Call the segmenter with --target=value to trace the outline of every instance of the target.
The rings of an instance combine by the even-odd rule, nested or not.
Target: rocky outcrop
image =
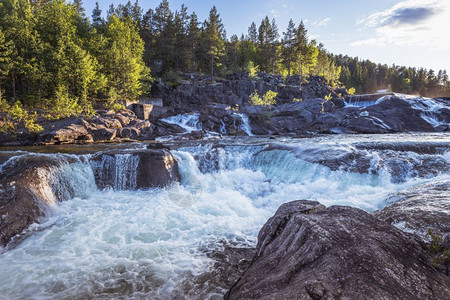
[[[68,118],[57,121],[44,124],[44,131],[39,134],[38,143],[43,144],[78,144],[98,142],[120,141],[125,139],[138,140],[153,139],[155,126],[147,120],[139,120],[131,110],[124,110],[117,113],[110,111],[99,111],[98,115],[90,119],[76,118]]]
[[[429,243],[430,253],[432,254],[434,266],[446,275],[450,275],[450,181],[440,181],[421,185],[407,189],[389,197],[386,201],[389,205],[378,211],[374,212],[374,216],[391,224],[407,232],[413,232],[422,238],[424,242]]]
[[[175,84],[168,85],[161,81],[156,83],[152,87],[152,93],[154,97],[162,98],[166,106],[178,107],[190,109],[194,108],[198,109],[210,103],[219,103],[229,105],[236,105],[243,106],[247,104],[249,100],[249,96],[256,90],[261,96],[270,90],[278,93],[277,102],[282,103],[292,102],[294,98],[298,99],[323,98],[327,96],[339,97],[328,85],[323,78],[318,76],[311,76],[302,84],[298,75],[293,76],[283,79],[282,75],[272,75],[261,72],[255,77],[249,77],[247,73],[233,74],[224,79],[205,77],[200,76],[197,74],[180,74],[184,80],[180,80]]]
[[[226,295],[224,299],[445,299],[450,293],[450,279],[433,268],[430,257],[418,239],[358,209],[340,206],[324,207],[317,202],[307,201],[295,201],[281,206],[276,213],[262,228],[258,237],[257,253],[248,269]]]
[[[293,134],[314,133],[364,133],[377,134],[397,132],[439,132],[449,130],[450,119],[447,115],[446,104],[439,104],[443,107],[439,109],[427,108],[431,100],[417,98],[415,99],[395,95],[387,96],[368,107],[347,106],[343,99],[336,98],[328,101],[324,99],[312,99],[274,106],[250,106],[243,109],[250,119],[253,131],[257,134]]]

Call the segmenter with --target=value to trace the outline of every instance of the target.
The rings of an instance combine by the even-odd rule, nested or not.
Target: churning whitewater
[[[220,297],[226,290],[204,279],[201,285],[196,279],[207,273],[215,262],[208,253],[219,250],[225,245],[254,248],[259,230],[281,204],[297,199],[312,199],[327,205],[350,205],[370,212],[386,206],[385,199],[404,189],[426,183],[450,179],[449,135],[440,134],[410,134],[405,135],[363,136],[331,136],[306,139],[254,139],[228,140],[199,145],[186,144],[171,151],[178,163],[181,181],[163,189],[135,190],[138,159],[132,153],[116,154],[114,159],[106,158],[99,162],[89,161],[90,155],[18,153],[3,164],[0,168],[31,155],[39,155],[65,161],[54,175],[73,191],[73,199],[51,205],[50,217],[30,229],[31,235],[16,247],[0,253],[0,299],[30,299],[143,298],[164,299],[183,297],[202,299]],[[100,190],[96,187],[95,176],[112,176],[115,185]],[[51,186],[44,186],[42,193],[50,193]],[[185,126],[196,128],[195,122]]]

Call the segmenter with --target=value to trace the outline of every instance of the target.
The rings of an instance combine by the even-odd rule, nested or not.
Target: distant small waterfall
[[[249,119],[247,115],[243,113],[234,113],[234,115],[240,118],[241,122],[239,126],[239,129],[243,131],[249,136],[253,136]]]
[[[198,113],[193,113],[189,114],[184,114],[173,116],[166,118],[160,120],[163,121],[167,123],[172,124],[178,125],[184,129],[188,132],[191,132],[197,130],[201,130],[202,128],[202,124],[199,120],[200,114]]]

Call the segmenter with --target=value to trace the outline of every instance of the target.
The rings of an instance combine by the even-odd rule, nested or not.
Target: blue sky
[[[177,10],[183,2],[188,8],[189,12],[195,11],[201,20],[207,18],[210,9],[214,4],[220,13],[229,37],[233,34],[239,34],[246,33],[249,26],[253,20],[258,25],[263,17],[268,16],[275,19],[279,27],[280,33],[284,31],[290,18],[297,24],[303,19],[311,37],[324,44],[329,51],[338,54],[345,54],[370,60],[374,62],[410,66],[431,68],[435,70],[446,69],[450,72],[450,0],[340,0],[284,0],[274,1],[262,0],[230,1],[206,0],[191,1],[169,0],[172,11]],[[110,0],[99,0],[104,17],[110,4],[126,3],[126,1]],[[156,7],[161,1],[140,0],[139,4],[146,10]],[[83,0],[88,15],[90,15],[95,5],[95,0]]]

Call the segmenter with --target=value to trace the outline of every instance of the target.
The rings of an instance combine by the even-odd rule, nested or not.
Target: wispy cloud
[[[375,35],[368,38],[350,43],[353,46],[375,45],[373,46],[392,45],[430,45],[430,47],[436,47],[450,49],[450,41],[447,37],[450,26],[450,1],[430,0],[405,0],[398,3],[385,11],[377,12],[357,22],[357,24],[361,25],[363,30],[375,30]]]
[[[328,17],[320,20],[318,20],[312,23],[313,26],[317,27],[326,26],[331,20],[332,19]]]
[[[280,12],[274,9],[271,9],[270,14],[274,17],[279,17],[280,16]]]

